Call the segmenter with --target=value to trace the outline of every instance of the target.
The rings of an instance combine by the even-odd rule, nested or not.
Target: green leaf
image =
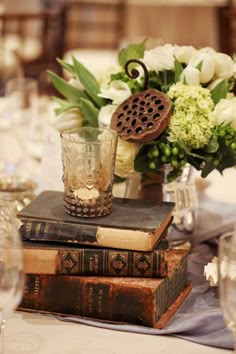
[[[175,83],[179,81],[180,80],[180,76],[183,70],[183,66],[181,64],[177,59],[175,56],[174,66],[175,68]]]
[[[148,39],[144,39],[141,43],[137,44],[132,44],[127,47],[122,49],[119,54],[118,60],[121,67],[124,67],[127,61],[131,59],[136,59],[143,58],[145,49],[145,44],[147,40]]]
[[[201,61],[197,66],[196,64],[196,70],[197,68],[200,72],[202,67],[203,62]]]
[[[218,141],[217,136],[213,135],[209,141],[207,145],[204,149],[207,153],[214,153],[218,150],[219,146],[219,145]]]
[[[85,121],[87,121],[88,125],[90,126],[97,127],[98,125],[98,118],[99,110],[91,101],[87,99],[81,98],[81,107],[80,105],[81,112],[84,117]]]
[[[73,56],[73,61],[75,72],[78,78],[85,89],[89,97],[93,100],[96,105],[100,108],[106,104],[106,100],[102,98],[101,99],[98,95],[100,92],[100,86],[98,82],[95,77],[91,74],[88,69],[74,57]]]
[[[207,162],[202,170],[201,175],[202,178],[206,178],[210,172],[211,172],[215,169],[215,165],[211,162],[208,162],[208,164]]]
[[[57,90],[59,92],[70,101],[73,102],[79,102],[81,98],[85,98],[87,97],[85,93],[77,88],[71,85],[65,80],[60,77],[56,74],[49,70],[48,73],[50,77],[51,81],[53,85]]]
[[[52,97],[54,101],[58,103],[60,106],[60,108],[56,108],[55,111],[56,115],[59,115],[71,109],[75,108],[80,109],[80,104],[78,103],[71,103],[65,100],[61,99],[57,97]]]
[[[210,91],[211,93],[212,98],[215,105],[221,100],[221,99],[226,98],[227,94],[227,87],[226,82],[224,79],[217,84],[215,88]]]
[[[75,72],[74,68],[72,64],[70,64],[64,60],[57,58],[57,61],[60,65],[74,76],[75,76]]]

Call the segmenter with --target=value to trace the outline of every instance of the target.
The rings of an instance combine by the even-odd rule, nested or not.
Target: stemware
[[[11,203],[0,202],[0,353],[4,354],[4,328],[8,318],[18,306],[21,300],[23,292],[24,284],[23,259],[21,243],[14,209]]]
[[[219,289],[220,303],[225,322],[229,329],[232,331],[234,339],[234,351],[236,354],[236,233],[230,232],[224,234],[220,237],[219,246],[219,268],[218,266],[219,274]]]

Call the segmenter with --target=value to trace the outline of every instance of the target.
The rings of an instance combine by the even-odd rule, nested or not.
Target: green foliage
[[[92,126],[93,127],[97,127],[98,125],[98,116],[99,110],[90,100],[81,98],[80,103],[81,103],[80,108],[82,115],[83,113],[84,121],[84,125]]]
[[[84,92],[75,87],[71,85],[65,80],[60,77],[56,74],[51,71],[48,71],[48,73],[50,77],[52,83],[57,90],[59,92],[66,98],[71,102],[80,102],[81,97],[82,98],[86,98],[87,96]]]
[[[144,41],[138,44],[132,44],[125,48],[120,51],[118,59],[120,66],[124,68],[125,65],[128,60],[132,59],[136,59],[143,58],[145,49],[145,44],[147,40],[146,38]]]
[[[222,99],[226,98],[227,94],[227,87],[226,82],[227,81],[223,80],[219,82],[214,89],[211,90],[211,94],[214,104],[216,104]]]
[[[80,81],[83,86],[84,87],[87,94],[97,106],[99,108],[100,108],[106,104],[106,100],[102,98],[101,99],[98,95],[100,92],[100,86],[95,77],[84,67],[82,63],[80,63],[74,56],[73,58],[73,65],[76,76]]]

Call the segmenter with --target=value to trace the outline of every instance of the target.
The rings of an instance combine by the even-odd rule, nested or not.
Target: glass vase
[[[191,245],[191,237],[195,229],[197,220],[198,200],[196,188],[193,178],[193,170],[191,165],[187,164],[184,168],[181,176],[180,176],[172,182],[167,182],[167,175],[171,168],[167,165],[155,173],[134,174],[127,180],[126,197],[160,201],[174,202],[175,205],[173,217],[173,221],[168,231],[168,235],[170,247],[175,248],[179,247],[189,248]]]

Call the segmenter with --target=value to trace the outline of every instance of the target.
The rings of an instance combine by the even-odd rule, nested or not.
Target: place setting
[[[206,354],[235,351],[236,327],[235,323],[236,235],[235,173],[236,159],[235,60],[233,55],[212,45],[172,44],[159,38],[150,45],[148,36],[132,42],[120,37],[120,47],[103,49],[99,41],[99,57],[92,48],[69,47],[68,38],[73,39],[71,22],[71,37],[64,36],[61,30],[69,18],[75,16],[77,8],[63,2],[55,9],[45,7],[42,18],[55,21],[49,36],[41,46],[37,58],[23,59],[20,49],[4,49],[0,55],[0,72],[6,73],[0,84],[0,339],[0,354],[64,352],[69,353],[117,353],[121,351],[140,353],[145,350],[155,354],[159,344],[164,354],[179,346],[181,354],[191,350]],[[45,28],[39,25],[40,17],[32,12],[32,20],[38,20],[35,30]],[[114,8],[111,4],[102,12],[103,16]],[[118,8],[123,17],[125,9],[123,2]],[[49,38],[53,43],[54,55],[50,51]],[[5,21],[6,7],[1,21]],[[13,21],[9,28],[15,29]],[[112,51],[112,62],[108,55]],[[10,20],[18,18],[10,15]]]

